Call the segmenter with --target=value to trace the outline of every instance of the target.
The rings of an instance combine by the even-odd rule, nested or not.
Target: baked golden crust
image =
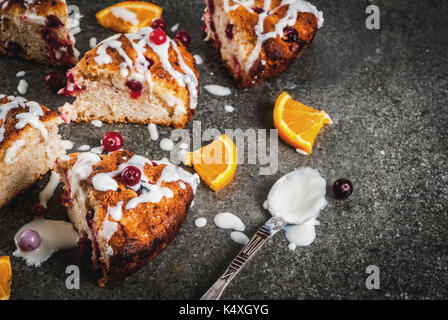
[[[69,121],[90,121],[95,119],[111,123],[124,123],[128,122],[145,124],[150,123],[167,126],[171,125],[177,128],[182,128],[194,116],[199,92],[199,74],[196,68],[195,60],[182,43],[177,39],[172,40],[167,37],[169,44],[165,43],[153,49],[149,39],[152,29],[147,27],[134,34],[117,34],[105,40],[89,51],[85,55],[74,68],[69,70],[67,87],[60,93],[77,96],[79,100],[88,99],[89,108],[76,100],[70,108],[65,108],[62,116]],[[104,90],[102,94],[115,94],[120,95],[122,90],[129,94],[122,99],[132,98],[131,101],[140,102],[141,110],[148,110],[148,113],[130,114],[127,107],[122,106],[130,104],[119,99],[99,105],[90,102],[97,91],[96,88]],[[149,110],[154,107],[166,110],[166,115],[153,115]],[[132,85],[135,81],[139,83],[140,90],[133,92]],[[102,112],[106,108],[113,109],[113,115],[108,112]],[[102,108],[95,112],[94,107]],[[94,86],[94,91],[88,91]]]
[[[17,140],[21,131],[29,129],[32,126],[28,123],[23,129],[18,129],[15,127],[18,122],[15,115],[29,111],[29,107],[22,103],[18,107],[13,109],[8,112],[6,116],[4,121],[0,117],[0,127],[4,127],[4,138],[0,142],[0,159],[3,152],[12,145],[13,142]],[[58,113],[49,109],[43,105],[40,105],[44,113],[45,114],[38,119],[44,123],[53,120],[58,117]],[[0,109],[6,104],[13,101],[10,97],[4,96],[6,97],[0,98]]]
[[[99,65],[96,63],[95,58],[98,54],[98,48],[102,45],[100,44],[88,51],[82,59],[81,59],[76,67],[87,80],[94,80],[104,74],[120,72],[120,65],[125,61],[123,57],[116,49],[109,47],[106,50],[107,54],[112,58],[112,62],[110,63]],[[176,91],[181,89],[177,82],[163,66],[158,55],[153,50],[150,46],[145,46],[146,51],[144,55],[147,59],[151,59],[154,63],[151,68],[152,76],[169,83],[172,86],[176,88]],[[199,75],[196,68],[195,60],[182,43],[176,39],[175,40],[178,48],[185,63],[195,74],[197,79],[199,79]],[[121,34],[116,40],[122,43],[121,47],[126,54],[132,61],[133,65],[136,65],[137,52],[132,45],[131,40],[124,35]],[[183,73],[182,69],[179,64],[179,60],[176,52],[172,45],[169,47],[168,54],[170,63],[176,71]]]
[[[65,1],[57,0],[35,0],[28,4],[28,1],[22,0],[0,0],[0,13],[7,13],[15,15],[23,15],[27,12],[31,12],[37,15],[42,16],[54,15],[64,21],[67,19],[67,6]],[[7,3],[5,7],[3,7],[3,3]]]
[[[262,83],[266,80],[277,77],[288,68],[312,41],[317,32],[318,26],[318,19],[312,12],[298,12],[295,24],[291,27],[298,33],[297,41],[286,41],[284,34],[280,34],[263,42],[259,53],[249,70],[245,70],[247,59],[256,46],[259,37],[256,31],[260,13],[263,9],[265,0],[256,0],[253,7],[249,10],[243,6],[235,6],[235,2],[229,2],[234,10],[224,12],[222,1],[207,0],[208,7],[204,16],[209,35],[208,39],[214,47],[221,48],[222,59],[234,78],[238,87],[253,87]],[[229,38],[219,38],[213,17],[217,8],[226,14],[234,36],[233,40],[238,41],[238,46],[246,48],[245,57],[237,57],[229,58],[228,53],[224,53],[222,46],[229,42]],[[290,5],[282,5],[282,0],[272,0],[269,13],[263,22],[263,34],[274,32],[280,20],[287,15]],[[221,16],[220,21],[224,20]]]
[[[172,198],[163,197],[158,203],[147,202],[138,204],[135,209],[125,209],[126,203],[137,196],[136,192],[123,184],[119,175],[113,179],[118,183],[117,191],[110,190],[105,192],[94,190],[92,182],[93,177],[99,173],[115,171],[123,163],[129,160],[135,154],[131,152],[122,150],[106,155],[101,156],[101,161],[93,166],[93,170],[89,177],[82,184],[87,187],[90,204],[96,210],[91,228],[101,248],[103,244],[99,232],[104,228],[103,224],[107,216],[108,208],[117,206],[119,202],[123,200],[121,220],[117,221],[118,227],[107,243],[113,251],[113,255],[108,255],[102,250],[101,259],[93,262],[94,268],[102,270],[102,278],[98,280],[98,284],[104,286],[107,282],[125,277],[143,267],[159,254],[171,241],[178,233],[185,219],[194,196],[194,192],[189,184],[185,182],[185,189],[181,188],[178,182],[161,182],[161,187],[168,187],[174,193]],[[144,173],[151,184],[156,184],[166,164],[155,165],[145,164]],[[73,166],[78,154],[70,154],[70,160],[60,164],[66,172]]]

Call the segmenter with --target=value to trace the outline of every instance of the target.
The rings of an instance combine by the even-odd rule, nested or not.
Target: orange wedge
[[[280,137],[288,144],[309,154],[311,153],[315,138],[325,123],[331,125],[332,121],[328,115],[322,111],[316,110],[311,107],[306,106],[299,102],[294,100],[284,91],[277,99],[275,106],[273,115],[275,128],[277,129]]]
[[[97,20],[100,25],[111,30],[122,33],[130,33],[135,32],[144,27],[151,26],[152,21],[161,17],[162,13],[162,8],[154,4],[143,1],[124,1],[108,7],[98,12],[96,15]]]
[[[201,178],[210,188],[216,192],[220,190],[230,183],[233,179],[236,171],[238,155],[236,146],[232,140],[227,135],[223,134],[217,139],[208,145],[187,154],[184,161],[187,166],[193,166],[195,170]]]
[[[9,256],[3,256],[1,257],[0,258],[0,300],[8,300],[10,296],[11,281],[12,275],[10,260]]]

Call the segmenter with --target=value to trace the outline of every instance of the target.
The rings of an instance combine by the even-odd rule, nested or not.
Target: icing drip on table
[[[172,76],[181,87],[187,87],[190,95],[190,109],[196,109],[198,98],[197,88],[199,83],[193,71],[185,62],[175,41],[167,37],[166,41],[161,46],[151,42],[149,36],[153,30],[150,26],[139,30],[138,32],[124,35],[130,42],[136,53],[135,62],[126,54],[122,47],[122,43],[119,39],[122,34],[117,34],[101,42],[97,49],[97,55],[94,59],[99,66],[112,63],[112,57],[107,53],[107,49],[110,48],[117,51],[124,61],[120,65],[120,72],[123,77],[127,77],[130,80],[147,81],[150,91],[152,86],[152,75],[150,63],[145,56],[148,46],[158,56],[163,68]],[[171,47],[176,53],[179,67],[181,68],[182,72],[177,71],[169,60],[169,56],[168,52]]]
[[[269,39],[284,35],[283,34],[283,29],[288,26],[292,26],[296,23],[298,14],[300,12],[309,12],[314,14],[318,21],[318,28],[322,26],[324,21],[322,12],[317,10],[315,6],[304,0],[282,0],[279,6],[271,10],[271,6],[272,0],[265,0],[263,6],[263,11],[258,14],[258,21],[255,27],[255,31],[257,36],[257,41],[255,46],[248,58],[246,65],[246,72],[249,71],[259,56],[263,43]],[[285,16],[278,21],[273,31],[264,33],[264,23],[266,18],[271,15],[277,10],[285,5],[289,6]],[[227,13],[237,9],[240,7],[244,7],[248,11],[252,13],[254,12],[252,8],[254,5],[254,0],[243,1],[245,0],[232,0],[233,5],[230,5],[230,0],[224,0],[224,9]]]
[[[59,250],[73,248],[77,246],[78,234],[71,223],[65,221],[49,220],[39,217],[21,227],[17,232],[14,237],[17,248],[14,252],[13,255],[17,257],[21,257],[26,260],[27,265],[31,266],[38,267],[45,261],[55,252]],[[18,242],[20,234],[26,230],[33,230],[39,234],[41,241],[40,245],[37,249],[30,251],[22,251],[19,247]]]

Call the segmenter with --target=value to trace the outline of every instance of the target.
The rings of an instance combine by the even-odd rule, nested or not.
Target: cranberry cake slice
[[[56,158],[66,152],[60,144],[60,138],[58,134],[58,126],[61,122],[58,114],[35,102],[27,101],[23,98],[19,97],[7,96],[0,94],[0,208],[6,204],[22,191],[34,184],[39,178],[53,168]]]
[[[179,231],[185,219],[193,200],[199,177],[191,174],[167,162],[154,162],[125,150],[121,150],[100,156],[91,152],[70,154],[58,160],[58,171],[65,182],[63,202],[67,209],[69,217],[82,238],[78,244],[83,251],[91,247],[93,268],[103,274],[97,283],[102,286],[110,281],[126,277],[147,264],[161,252],[172,241]]]
[[[68,27],[68,12],[65,0],[0,0],[0,53],[11,57],[18,56],[28,59],[34,60],[40,63],[70,67],[76,64],[79,53],[74,46],[75,40]]]
[[[148,27],[131,34],[117,34],[103,41],[85,55],[76,66],[68,71],[68,85],[60,92],[77,97],[72,105],[66,104],[59,110],[64,121],[82,121],[101,120],[109,123],[120,122],[127,122],[144,124],[151,123],[179,128],[184,127],[194,114],[197,104],[199,88],[198,83],[199,77],[194,59],[179,39],[170,39],[163,30]]]
[[[220,50],[222,60],[231,73],[239,87],[252,87],[263,83],[265,79],[274,78],[287,69],[312,41],[317,31],[323,25],[323,15],[317,8],[304,0],[206,0],[207,5],[203,18],[205,24],[206,40]]]

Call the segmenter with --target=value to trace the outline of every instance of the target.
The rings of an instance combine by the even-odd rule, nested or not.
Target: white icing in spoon
[[[31,266],[38,267],[45,261],[55,252],[59,250],[72,248],[76,247],[78,239],[78,234],[71,223],[65,221],[49,220],[39,217],[21,227],[15,235],[14,239],[17,247],[13,254],[15,257],[21,257],[26,260],[27,265]],[[32,251],[22,251],[18,246],[18,239],[21,233],[26,229],[34,230],[39,234],[41,241],[40,247]]]
[[[264,204],[264,208],[268,210],[274,216],[280,218],[289,224],[285,229],[286,236],[289,242],[293,243],[297,246],[306,246],[312,243],[316,237],[314,226],[318,224],[316,218],[327,203],[325,199],[326,187],[326,181],[321,176],[317,170],[307,167],[294,170],[278,180],[271,189]]]

